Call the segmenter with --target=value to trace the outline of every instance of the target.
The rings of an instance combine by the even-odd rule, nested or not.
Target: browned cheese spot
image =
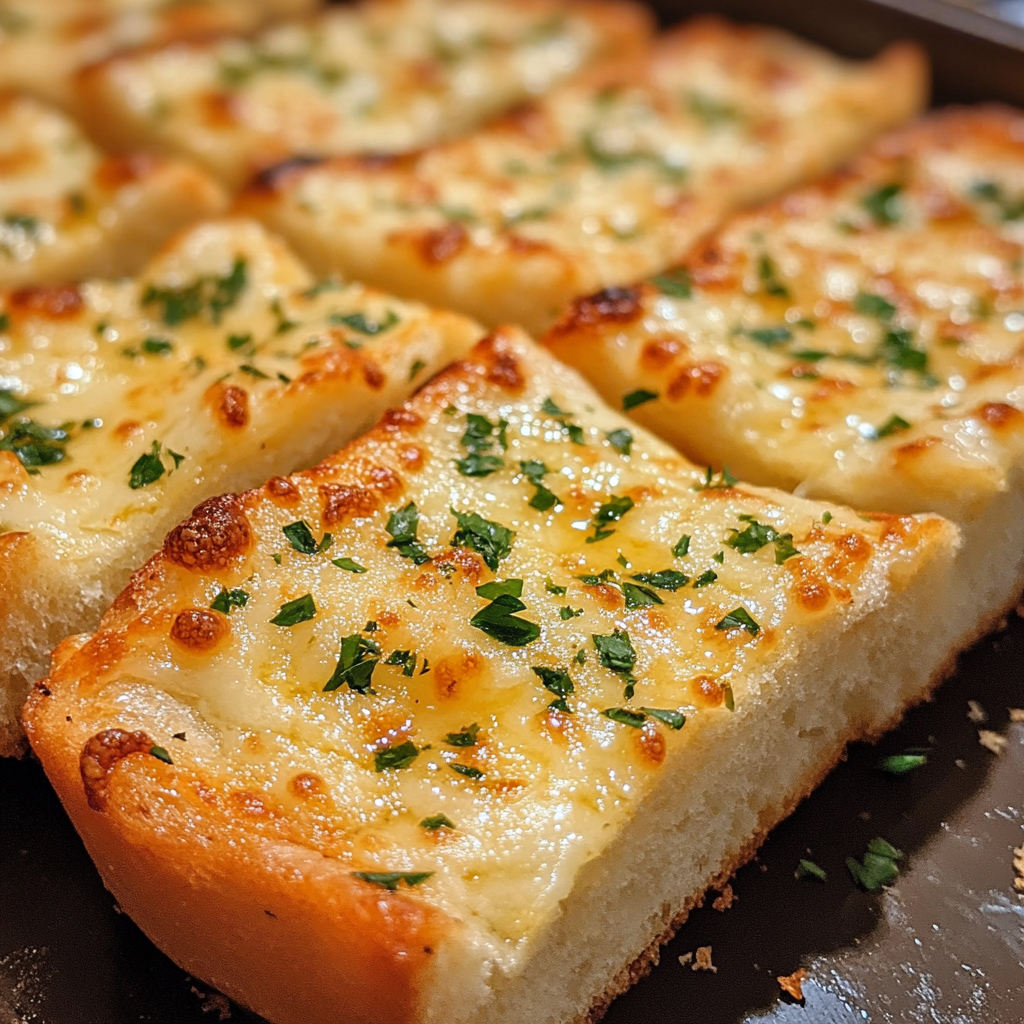
[[[826,567],[830,575],[841,579],[850,575],[855,568],[867,562],[872,552],[872,547],[870,543],[862,534],[850,532],[835,539],[832,544],[832,552],[826,559]]]
[[[633,322],[643,313],[639,290],[635,288],[609,288],[591,295],[575,300],[569,311],[551,330],[550,335],[555,338],[600,327],[605,324],[624,324]]]
[[[361,364],[361,369],[364,381],[371,389],[380,391],[388,381],[386,375],[376,362],[368,357],[363,357]]]
[[[992,402],[981,405],[975,413],[990,427],[994,430],[1000,430],[1018,426],[1024,416],[1024,412],[1011,405],[1000,402]]]
[[[338,484],[321,484],[319,490],[322,503],[322,520],[325,526],[336,526],[349,517],[367,517],[372,515],[379,509],[379,496],[373,491],[363,487]]]
[[[301,498],[301,493],[294,483],[286,477],[277,476],[270,479],[265,486],[266,493],[275,504],[279,506],[292,507],[298,504]]]
[[[133,420],[125,420],[118,424],[112,432],[115,439],[123,443],[127,443],[144,438],[144,428],[140,422]]]
[[[469,549],[459,547],[449,549],[435,558],[433,564],[442,575],[456,571],[461,571],[469,583],[474,586],[478,585],[483,571],[484,564],[481,557]]]
[[[696,396],[703,398],[711,395],[720,380],[727,372],[726,367],[718,361],[708,360],[697,363],[687,364],[674,375],[667,388],[667,394],[670,400],[677,401],[684,397],[692,388]]]
[[[820,612],[827,607],[832,595],[832,589],[829,583],[817,570],[811,558],[788,558],[784,564],[792,579],[792,592],[798,604],[807,612]]]
[[[408,445],[401,448],[398,453],[399,460],[407,470],[415,472],[422,469],[427,459],[427,453],[417,445]]]
[[[101,189],[115,191],[152,174],[159,167],[160,159],[150,154],[136,153],[127,155],[106,157],[95,172],[94,180]]]
[[[301,772],[292,777],[288,783],[288,790],[295,796],[303,800],[321,799],[329,795],[328,787],[322,777],[313,772]]]
[[[457,223],[450,223],[441,228],[430,230],[419,235],[419,252],[425,262],[436,265],[445,263],[459,255],[469,242],[469,236],[464,226]]]
[[[695,705],[709,707],[718,707],[724,702],[725,687],[713,677],[701,674],[690,681],[689,686]]]
[[[934,447],[941,447],[943,442],[937,436],[929,435],[897,446],[893,453],[894,461],[898,464],[910,461],[924,454]]]
[[[405,407],[389,408],[384,414],[378,428],[389,433],[400,433],[423,425],[423,419],[415,412]]]
[[[225,426],[235,429],[240,429],[246,426],[249,420],[249,395],[247,391],[236,385],[219,383],[212,386],[208,393],[209,399],[217,417]]]
[[[641,361],[643,368],[652,371],[664,369],[683,351],[684,346],[678,339],[670,337],[662,337],[647,342],[642,350]]]
[[[648,720],[640,730],[633,730],[634,742],[643,759],[655,766],[663,763],[666,753],[666,745],[664,737],[661,731]]]
[[[298,156],[288,159],[265,168],[258,172],[246,189],[247,195],[258,195],[264,193],[272,195],[279,190],[284,190],[294,181],[301,177],[308,169],[321,165],[325,162],[322,158]]]
[[[431,667],[435,690],[441,698],[449,698],[455,696],[457,690],[478,680],[482,674],[485,664],[484,658],[476,652],[468,651],[461,651],[443,658]]]
[[[11,312],[25,316],[37,316],[53,319],[68,319],[78,315],[84,307],[84,300],[78,288],[73,285],[44,285],[18,289],[11,294],[9,300],[9,308]]]
[[[172,562],[184,568],[195,571],[224,570],[235,560],[246,554],[252,546],[252,529],[238,499],[230,494],[206,500],[194,509],[191,517],[171,531],[164,544],[164,554]]]
[[[238,791],[230,794],[230,802],[237,811],[251,818],[263,818],[272,816],[272,811],[261,794],[244,791]]]
[[[207,609],[191,608],[179,612],[174,621],[170,633],[171,638],[181,647],[192,653],[208,653],[230,634],[230,626],[226,617],[218,612]]]
[[[506,351],[495,345],[495,354],[486,374],[487,381],[509,392],[517,392],[522,390],[525,382],[515,355],[510,351]]]
[[[148,753],[154,745],[152,739],[143,731],[129,732],[115,727],[98,733],[87,741],[80,756],[80,771],[88,805],[95,811],[105,811],[108,804],[109,790],[109,775],[119,760],[136,753]]]
[[[210,128],[232,128],[238,123],[237,108],[235,97],[229,93],[217,91],[213,91],[205,94],[202,98],[202,105],[205,122]]]

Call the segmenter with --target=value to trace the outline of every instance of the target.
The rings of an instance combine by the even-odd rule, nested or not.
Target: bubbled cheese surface
[[[590,376],[608,400],[618,405],[637,387],[656,395],[634,414],[682,449],[748,478],[834,498],[865,508],[941,511],[962,520],[972,518],[992,496],[1008,487],[1024,456],[1024,283],[1024,120],[1013,111],[985,108],[944,113],[881,143],[846,175],[793,194],[759,212],[739,218],[687,257],[681,270],[645,286],[586,299],[550,335],[552,350]]]
[[[469,361],[449,370],[369,433],[314,470],[197,512],[108,613],[96,637],[64,663],[51,683],[74,708],[75,736],[110,728],[141,729],[173,758],[178,786],[198,784],[274,827],[276,836],[317,851],[354,871],[431,873],[403,891],[460,919],[496,961],[510,967],[554,914],[582,866],[601,852],[675,757],[756,708],[802,647],[875,607],[929,557],[943,524],[934,520],[864,519],[809,502],[711,479],[635,425],[628,455],[623,418],[601,406],[591,390],[511,330],[479,346]],[[516,647],[470,624],[490,601],[477,586],[521,580],[521,619],[537,625],[536,636]],[[216,570],[183,561],[182,537],[203,535],[225,521],[251,542],[228,545]],[[374,645],[365,656],[378,661],[366,689],[345,684],[326,692],[346,636]],[[452,543],[459,525],[452,510],[474,514],[515,534],[486,561],[476,541]],[[499,463],[484,477],[460,472],[470,413],[491,423],[486,452]],[[627,635],[634,654],[635,695],[626,698],[626,675],[603,664],[594,636]],[[690,580],[675,591],[654,588],[639,606],[625,595],[634,574],[673,570]],[[415,507],[422,565],[389,544],[397,528],[391,515]],[[529,505],[536,489],[520,467],[531,460],[544,463],[543,483],[558,500],[545,512]],[[751,524],[750,517],[785,539],[750,550],[727,543]],[[292,625],[273,624],[287,602],[312,601],[313,617]],[[533,668],[565,672],[561,710]],[[284,528],[305,522],[318,550],[297,550]],[[405,743],[416,756],[398,768],[378,760]],[[225,589],[246,600],[225,614],[211,608]],[[601,518],[601,507],[627,497],[633,505],[617,519]],[[606,716],[607,708],[640,713],[633,726]],[[423,821],[439,814],[453,826],[427,829]],[[645,707],[686,723],[676,730]],[[787,535],[798,553],[781,558]],[[724,621],[742,609],[747,625]],[[350,558],[363,572],[334,564]]]

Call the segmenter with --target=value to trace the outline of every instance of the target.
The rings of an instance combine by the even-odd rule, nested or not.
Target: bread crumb
[[[1024,722],[1024,709],[1018,708],[1008,708],[1010,722]]]
[[[718,968],[712,964],[712,946],[697,947],[695,962],[691,965],[691,969],[695,971],[700,970],[717,972]]]
[[[737,899],[732,888],[731,884],[727,884],[721,891],[720,895],[713,901],[712,908],[717,911],[724,912],[729,909]]]
[[[678,958],[679,963],[684,966],[690,963],[693,959],[693,955],[692,951],[680,956]]]
[[[1022,847],[1013,849],[1013,866],[1016,876],[1014,879],[1014,889],[1019,892],[1024,892],[1024,844]]]
[[[977,702],[973,700],[968,700],[968,706],[969,710],[967,716],[970,721],[974,723],[979,724],[986,722],[988,718],[987,714],[982,706]]]
[[[1017,615],[1024,620],[1024,603],[1022,603],[1016,607],[1016,611]]]
[[[202,1012],[204,1013],[217,1012],[220,1023],[231,1019],[232,1014],[230,1002],[227,997],[220,993],[215,992],[207,994],[193,985],[190,991],[200,999]]]
[[[782,990],[793,999],[801,1003],[804,998],[802,990],[802,984],[807,978],[807,973],[802,967],[789,976],[778,976],[776,979]]]
[[[994,731],[982,729],[978,731],[979,743],[994,754],[998,755],[1003,753],[1008,743],[1007,738]]]

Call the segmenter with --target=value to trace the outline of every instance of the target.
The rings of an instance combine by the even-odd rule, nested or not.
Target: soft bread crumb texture
[[[838,760],[847,742],[879,733],[950,668],[962,635],[951,572],[958,531],[937,517],[860,516],[841,507],[823,524],[824,507],[781,492],[709,480],[660,441],[604,406],[581,380],[511,328],[491,337],[319,467],[252,491],[209,501],[176,529],[105,615],[95,635],[66,640],[25,709],[27,734],[113,893],[153,940],[192,973],[274,1021],[545,1022],[596,1020],[613,998],[657,960],[658,948],[711,885],[720,889],[766,834]],[[754,524],[773,524],[774,539],[750,545]],[[290,541],[304,521],[312,543]]]
[[[911,45],[894,46],[869,63],[847,62],[774,29],[733,25],[716,18],[698,18],[660,36],[649,55],[597,69],[466,138],[388,159],[373,155],[287,163],[262,174],[240,198],[240,207],[278,229],[316,269],[335,269],[401,294],[465,312],[491,327],[514,322],[537,334],[546,329],[574,297],[617,282],[640,279],[679,259],[698,238],[740,205],[760,200],[841,164],[879,131],[899,124],[922,108],[928,90],[924,56]]]
[[[398,153],[464,134],[520,103],[533,99],[595,64],[643,51],[652,33],[652,17],[643,5],[611,0],[372,0],[360,4],[332,5],[311,19],[275,25],[253,38],[219,38],[118,55],[85,71],[79,79],[82,115],[92,134],[115,149],[140,145],[196,159],[229,184],[240,187],[254,172],[284,159],[354,153]]]
[[[359,285],[315,279],[286,248],[252,221],[210,221],[174,239],[136,279],[0,290],[0,357],[4,376],[0,417],[0,754],[14,754],[23,743],[16,716],[32,682],[45,672],[50,649],[68,634],[95,627],[101,614],[168,530],[202,499],[313,463],[369,425],[431,375],[466,352],[484,332],[469,320],[401,301]],[[201,557],[203,539],[184,539],[182,551]],[[280,501],[290,500],[286,482],[281,483]]]
[[[186,161],[133,152],[114,157],[100,152],[68,117],[44,103],[24,96],[0,96],[0,287],[58,284],[90,277],[115,277],[137,272],[171,236],[194,221],[224,213],[228,200],[222,188],[200,168]]]
[[[73,80],[78,69],[126,48],[159,44],[217,33],[253,31],[274,18],[304,15],[318,7],[318,0],[126,0],[5,0],[0,28],[0,89],[31,94],[74,111],[81,109],[81,98]]]

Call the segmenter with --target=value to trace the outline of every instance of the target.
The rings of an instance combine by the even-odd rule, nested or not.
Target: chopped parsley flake
[[[66,447],[71,438],[67,430],[62,427],[45,427],[30,419],[23,418],[3,426],[3,435],[0,439],[0,450],[12,452],[29,472],[36,472],[38,467],[51,465],[61,462],[66,456]],[[9,409],[19,405],[24,409],[34,402],[26,404],[8,391],[0,392],[0,399],[7,395],[5,406]],[[4,414],[4,406],[0,406],[0,421]]]
[[[131,468],[129,476],[129,487],[134,490],[147,486],[164,476],[165,468],[161,455],[162,447],[160,441],[154,441],[149,452],[144,454],[138,458]],[[174,469],[178,468],[184,457],[168,448],[166,452],[174,463]]]
[[[217,325],[226,311],[235,305],[248,284],[247,262],[240,257],[235,259],[232,270],[225,276],[202,276],[188,286],[165,288],[150,284],[143,294],[141,301],[143,306],[157,306],[162,320],[168,326],[175,326],[206,312],[212,322]]]
[[[541,410],[547,415],[559,421],[561,428],[567,435],[572,443],[582,446],[586,445],[584,430],[578,425],[570,422],[569,418],[572,414],[559,408],[549,395],[541,405]]]
[[[625,606],[628,611],[643,607],[664,604],[664,600],[652,590],[646,587],[636,585],[627,582],[620,585],[625,599]]]
[[[526,606],[520,599],[523,584],[523,580],[509,580],[501,583],[496,582],[476,587],[476,594],[492,601],[470,619],[470,625],[482,631],[493,638],[509,646],[524,646],[536,640],[540,634],[540,627],[533,622],[517,617],[514,613],[524,610]]]
[[[649,283],[663,294],[674,298],[687,299],[692,298],[692,282],[690,272],[684,268],[676,268],[654,276],[648,279]]]
[[[539,511],[548,511],[558,503],[558,497],[542,483],[542,477],[550,471],[544,463],[538,460],[520,461],[520,467],[523,474],[535,486],[535,493],[529,502],[530,506]]]
[[[882,424],[876,428],[871,428],[871,432],[866,435],[870,440],[880,440],[911,428],[911,423],[906,420],[897,414],[893,414]]]
[[[564,606],[559,609],[559,616],[561,620],[566,621],[575,617],[578,617],[584,614],[584,609],[580,608],[574,609],[570,606]]]
[[[210,608],[228,616],[232,608],[236,607],[241,608],[247,604],[250,596],[246,591],[239,589],[222,589],[212,602]]]
[[[430,816],[425,818],[420,821],[419,826],[429,831],[434,831],[443,828],[456,829],[455,825],[445,814],[441,813],[436,815]]]
[[[383,664],[393,666],[400,666],[402,669],[402,675],[406,677],[413,677],[418,657],[415,653],[408,650],[395,650]]]
[[[343,685],[348,685],[351,690],[361,694],[372,693],[371,685],[372,675],[379,662],[381,651],[376,643],[357,634],[353,634],[342,639],[338,662],[330,678],[323,688],[323,692],[333,692]]]
[[[567,592],[567,587],[555,585],[549,577],[545,579],[545,588],[547,592],[557,596],[564,596]]]
[[[625,699],[629,700],[632,696],[635,679],[632,673],[636,660],[636,654],[627,631],[617,629],[610,635],[592,635],[592,640],[598,653],[600,666],[610,669],[627,681]]]
[[[164,747],[155,745],[150,748],[149,754],[170,765],[173,765],[173,761],[170,754]]]
[[[383,887],[389,891],[397,891],[400,882],[404,882],[407,886],[412,887],[420,884],[433,875],[433,871],[419,872],[378,872],[356,871],[351,874],[357,878],[372,884]]]
[[[897,307],[880,295],[871,293],[859,292],[854,300],[853,307],[854,311],[859,314],[876,318],[887,321],[891,319],[897,311]]]
[[[622,399],[622,408],[627,411],[631,410],[641,405],[659,398],[660,393],[641,388],[625,394]]]
[[[573,694],[575,689],[573,681],[567,672],[559,669],[553,669],[541,666],[532,666],[531,671],[538,676],[545,688],[558,699],[548,706],[556,708],[567,713],[573,713],[566,703],[565,698]]]
[[[380,772],[388,770],[400,770],[410,767],[420,752],[412,741],[406,741],[400,744],[377,751],[375,755],[375,771]]]
[[[904,328],[894,327],[886,332],[878,352],[878,357],[892,368],[915,371],[923,373],[927,370],[928,355],[925,351],[914,347],[912,333]]]
[[[606,438],[615,451],[624,456],[630,456],[634,438],[632,432],[623,428],[606,433]]]
[[[499,456],[488,454],[495,442],[493,435],[497,434],[497,441],[503,449],[507,446],[505,439],[506,420],[500,420],[496,425],[483,415],[469,413],[466,417],[467,427],[460,441],[469,453],[466,458],[454,460],[460,474],[470,477],[484,477],[504,467],[504,460]]]
[[[632,575],[631,579],[656,588],[674,592],[686,586],[690,582],[690,577],[675,570],[668,569],[650,573],[639,573]]]
[[[141,347],[142,351],[147,354],[167,355],[171,353],[173,349],[173,344],[170,340],[154,337],[149,337],[143,340]]]
[[[399,319],[393,310],[388,310],[383,320],[379,321],[370,320],[363,312],[357,312],[350,314],[333,313],[327,318],[332,324],[343,325],[360,334],[367,336],[374,336],[390,329],[398,323]]]
[[[408,380],[409,382],[413,381],[418,374],[428,365],[422,360],[417,359],[411,364],[408,376]]]
[[[783,325],[748,329],[743,332],[746,336],[764,346],[769,348],[792,340],[793,336],[791,329]]]
[[[891,183],[875,189],[864,195],[861,200],[861,206],[867,211],[877,227],[889,227],[899,223],[903,214],[901,194],[903,189],[899,183]]]
[[[603,715],[614,721],[634,728],[638,728],[642,727],[647,717],[644,713],[623,708],[609,708],[602,711]]]
[[[727,489],[733,487],[738,481],[729,471],[727,466],[724,465],[720,473],[713,473],[712,467],[708,466],[706,470],[705,477],[703,482],[693,486],[692,490],[700,492],[708,490]]]
[[[760,257],[758,263],[758,277],[761,283],[763,291],[770,296],[781,298],[790,298],[790,291],[781,280],[774,262],[768,254],[764,253]]]
[[[994,204],[1002,220],[1007,222],[1019,220],[1024,218],[1024,195],[1016,199],[1011,199],[1000,184],[991,180],[985,180],[974,183],[968,191],[971,198]]]
[[[448,767],[457,773],[471,779],[477,780],[483,778],[484,774],[480,769],[455,762],[449,762]]]
[[[461,513],[452,508],[450,510],[457,520],[459,528],[450,541],[453,546],[471,549],[481,554],[486,565],[493,571],[497,570],[499,562],[510,554],[515,536],[515,532],[495,522],[487,520],[475,513]]]
[[[269,621],[273,624],[283,627],[290,627],[312,619],[316,614],[317,609],[311,594],[306,595],[285,603],[280,608],[278,613]]]
[[[703,573],[694,581],[693,586],[695,589],[704,587],[716,582],[718,578],[717,574],[714,570],[708,569]]]
[[[685,714],[679,711],[670,709],[659,709],[647,707],[642,707],[641,710],[649,716],[667,725],[674,730],[679,730],[684,726],[686,719]]]
[[[794,874],[798,880],[813,879],[822,882],[827,882],[827,873],[819,866],[814,862],[804,859],[800,859],[796,870]]]
[[[334,537],[329,533],[325,533],[318,545],[310,529],[304,519],[284,526],[282,530],[294,550],[300,553],[311,555],[323,552],[331,546]]]
[[[759,625],[744,607],[739,607],[727,615],[715,626],[716,630],[730,630],[736,628],[744,629],[753,636],[757,635],[760,629]]]
[[[401,510],[391,514],[384,530],[393,538],[385,546],[396,548],[401,556],[410,559],[417,565],[430,561],[430,557],[419,543],[417,537],[419,514],[416,504],[411,502]]]
[[[244,334],[232,334],[228,336],[227,341],[228,348],[233,351],[245,348],[251,353],[254,350],[252,346],[252,333]]]
[[[698,91],[692,91],[687,94],[686,104],[690,112],[698,118],[708,127],[718,127],[737,120],[739,116],[738,110],[732,105],[720,99]]]
[[[590,525],[594,528],[594,534],[586,538],[586,543],[593,543],[605,539],[614,534],[615,531],[607,528],[610,523],[617,522],[634,507],[634,500],[628,496],[619,496],[611,495],[609,501],[601,505],[592,518]]]
[[[459,747],[471,747],[476,745],[480,727],[476,722],[471,725],[464,727],[461,731],[447,734],[445,741],[448,745]]]
[[[686,556],[688,553],[691,536],[684,534],[676,544],[672,547],[671,552],[677,558]]]
[[[898,862],[903,859],[904,854],[879,836],[869,842],[867,851],[860,862],[851,856],[846,859],[846,866],[857,884],[866,891],[875,892],[894,882],[899,874]]]
[[[748,524],[743,531],[731,530],[733,536],[727,539],[726,543],[742,554],[752,554],[769,544],[775,544],[775,564],[783,564],[788,558],[801,554],[793,545],[792,533],[780,534],[771,526],[761,523],[749,514],[741,514],[738,518],[743,522]]]
[[[834,519],[833,515],[830,511],[826,511],[822,514],[821,521],[824,525],[828,525]]]
[[[365,567],[356,562],[351,557],[343,557],[331,560],[331,564],[343,570],[359,574],[369,571]]]

